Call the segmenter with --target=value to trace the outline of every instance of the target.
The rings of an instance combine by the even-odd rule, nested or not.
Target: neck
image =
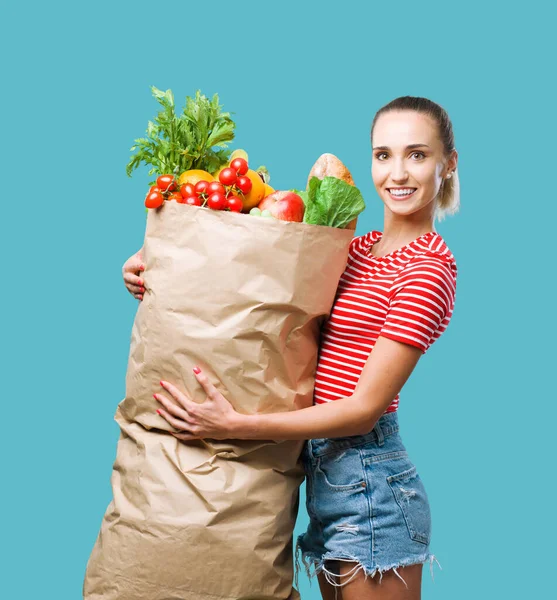
[[[419,210],[416,214],[401,216],[393,213],[385,206],[383,233],[381,239],[374,248],[382,254],[387,254],[411,242],[422,235],[429,232],[435,231],[433,213],[421,214]]]

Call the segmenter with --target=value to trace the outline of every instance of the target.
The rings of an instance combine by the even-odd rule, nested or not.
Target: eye
[[[377,154],[375,155],[378,160],[383,160],[380,157],[383,155],[385,155],[386,157],[387,153],[385,152],[377,152],[379,153],[375,153]]]
[[[415,152],[413,152],[411,156],[419,155],[422,157],[420,158],[425,158],[425,154],[423,152],[417,151]]]

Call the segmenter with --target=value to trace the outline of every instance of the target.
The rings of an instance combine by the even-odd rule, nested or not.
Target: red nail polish
[[[140,278],[138,281],[138,285],[141,286],[143,286],[143,282]]]
[[[156,400],[157,399],[157,395],[155,394],[153,394],[153,396]]]
[[[162,381],[160,381],[160,385],[163,387],[165,387],[165,383]]]
[[[198,367],[194,367],[193,370],[194,373],[199,374],[201,371],[202,370]]]
[[[157,414],[161,415],[160,409],[159,411],[158,409],[156,410]]]

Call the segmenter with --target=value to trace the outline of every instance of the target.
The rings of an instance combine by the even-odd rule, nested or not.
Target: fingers
[[[182,441],[190,441],[200,439],[203,439],[201,438],[192,434],[186,433],[178,433],[170,432],[174,437]]]
[[[122,268],[122,272],[133,272],[137,273],[137,272],[145,270],[145,266],[141,257],[140,253],[136,253],[127,259]]]
[[[144,287],[144,283],[139,274],[145,269],[145,265],[143,263],[140,250],[126,261],[123,266],[122,271],[125,285],[128,290],[136,299],[141,300],[143,299],[143,295],[145,291]]]
[[[164,409],[160,408],[162,409],[157,409],[157,413],[162,417],[170,424],[174,427],[179,430],[188,430],[189,426],[186,422],[173,416]]]
[[[132,273],[124,273],[124,282],[128,290],[132,293],[143,293],[145,290],[144,286],[144,282],[142,278]]]
[[[124,282],[127,289],[137,300],[142,300],[145,291],[143,279],[134,273],[125,271],[123,274]]]
[[[205,374],[198,367],[194,367],[193,371],[198,381],[204,389],[209,399],[216,400],[220,394],[218,391]]]
[[[170,383],[165,381],[160,381],[160,385],[167,391],[168,391],[171,395],[182,407],[188,411],[193,409],[193,405],[190,399],[185,396],[177,387]]]
[[[176,418],[181,420],[188,425],[190,425],[190,423],[187,411],[173,403],[164,396],[160,394],[153,394],[154,398],[163,406],[166,412]]]
[[[135,257],[132,257],[126,261],[123,266],[122,269],[123,272],[132,272],[136,273],[144,270],[144,266],[143,262],[139,260]]]
[[[127,282],[126,287],[126,288],[131,295],[139,300],[143,300],[143,294],[145,294],[145,289],[142,284],[141,286],[137,285],[132,285],[128,283]]]

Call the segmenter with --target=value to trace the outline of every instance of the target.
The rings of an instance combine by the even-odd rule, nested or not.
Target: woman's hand
[[[169,393],[176,402],[176,404],[162,394],[154,394],[155,399],[162,404],[163,408],[157,410],[158,414],[170,424],[183,432],[171,434],[182,441],[187,441],[204,438],[219,439],[228,439],[238,437],[239,426],[244,416],[235,411],[232,406],[196,366],[193,370],[198,381],[207,393],[206,401],[202,404],[194,402],[173,385],[165,381],[160,382],[163,389]]]
[[[142,248],[138,252],[127,259],[122,268],[122,272],[125,285],[128,290],[133,296],[139,300],[143,300],[143,295],[145,290],[143,286],[143,280],[138,276],[145,268],[141,255]]]

